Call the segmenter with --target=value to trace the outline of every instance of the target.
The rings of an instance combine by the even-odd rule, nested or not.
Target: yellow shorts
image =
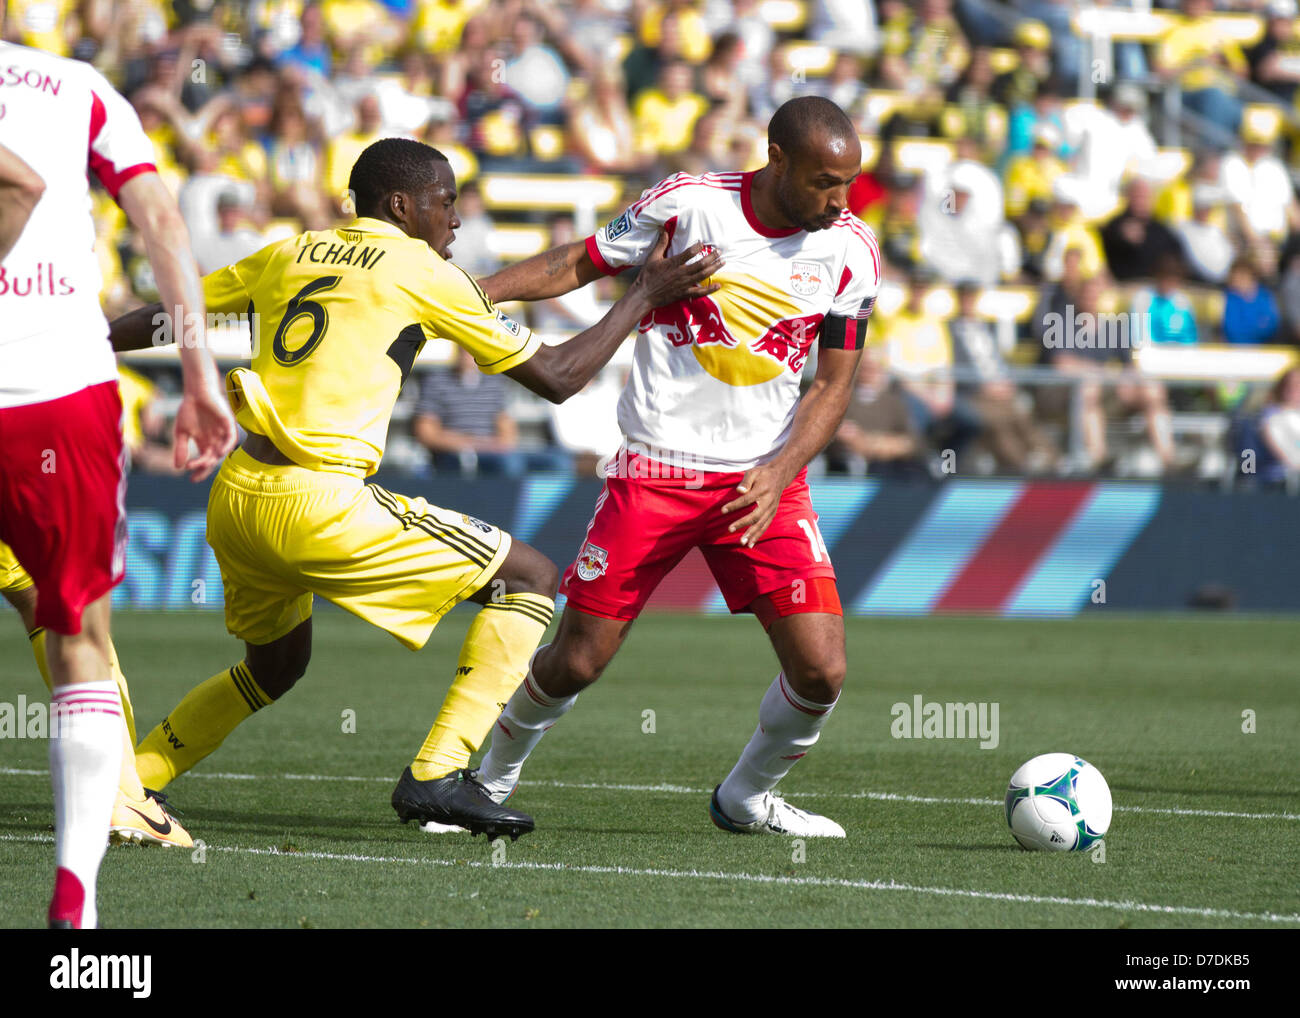
[[[443,614],[477,591],[496,574],[509,551],[512,539],[506,532],[461,513],[431,505],[426,500],[394,494],[354,476],[290,466],[264,466],[237,448],[225,461],[212,484],[207,515],[207,539],[216,556],[225,586],[226,627],[235,637],[259,646],[284,636],[311,615],[313,596],[318,594],[388,632],[412,650],[423,646]]]
[[[32,587],[35,582],[18,561],[15,554],[7,545],[0,543],[0,591],[7,590],[19,591]]]

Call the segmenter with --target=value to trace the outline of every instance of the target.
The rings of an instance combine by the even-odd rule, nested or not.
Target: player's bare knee
[[[554,562],[531,546],[520,542],[515,542],[501,568],[488,586],[490,594],[506,595],[511,594],[535,594],[553,599],[558,588],[559,572]]]
[[[312,649],[310,619],[284,637],[267,645],[247,645],[246,663],[260,689],[274,700],[284,695],[304,676],[310,663]]]
[[[787,674],[787,680],[800,696],[817,703],[832,703],[838,696],[846,679],[847,665],[846,660],[841,656],[833,656],[804,664],[794,675]]]
[[[590,647],[579,644],[560,641],[548,647],[544,658],[541,654],[534,663],[534,674],[545,693],[554,696],[568,696],[580,692],[598,680],[602,674],[608,661],[604,659]]]

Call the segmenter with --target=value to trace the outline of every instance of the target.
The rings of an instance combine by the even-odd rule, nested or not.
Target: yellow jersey
[[[486,374],[505,372],[532,357],[541,342],[528,328],[499,312],[468,273],[437,255],[424,241],[407,236],[397,225],[360,217],[347,227],[305,233],[273,244],[203,278],[207,311],[225,315],[248,314],[254,326],[252,368],[236,368],[227,375],[227,391],[240,426],[267,436],[284,455],[302,467],[370,476],[381,461],[393,405],[425,341],[439,337],[466,348]]]

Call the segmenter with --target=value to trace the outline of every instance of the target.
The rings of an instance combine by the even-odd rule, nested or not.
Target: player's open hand
[[[753,509],[748,515],[731,523],[727,529],[730,534],[746,527],[740,542],[742,546],[754,547],[773,520],[779,507],[782,494],[793,479],[771,463],[747,470],[736,488],[740,496],[724,505],[721,510],[725,514],[753,505]]]
[[[725,264],[719,252],[711,247],[698,243],[671,257],[664,256],[668,241],[667,236],[661,232],[652,251],[646,260],[634,285],[642,287],[646,299],[653,308],[681,300],[704,296],[720,290],[720,284],[711,282],[710,277]]]
[[[192,481],[203,481],[233,448],[237,437],[235,422],[225,398],[213,391],[213,387],[207,384],[186,388],[176,417],[174,433],[173,461],[176,468],[188,470]],[[198,454],[190,459],[189,450],[191,440],[197,446]]]

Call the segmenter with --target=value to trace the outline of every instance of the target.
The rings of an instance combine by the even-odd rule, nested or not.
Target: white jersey
[[[859,347],[881,280],[882,267],[876,240],[867,226],[846,211],[830,228],[814,232],[770,229],[758,221],[751,204],[752,173],[675,174],[645,192],[636,203],[586,241],[595,265],[608,275],[644,261],[662,229],[669,236],[668,256],[701,242],[719,250],[727,264],[713,279],[722,287],[713,295],[658,308],[640,322],[632,370],[618,407],[618,419],[629,448],[666,461],[682,461],[707,471],[742,471],[771,459],[787,441],[794,419],[802,372],[813,341],[833,334],[835,346]]]
[[[114,198],[129,178],[154,169],[154,150],[133,109],[91,65],[0,41],[0,142],[21,157],[45,182],[45,190],[21,236],[0,267],[0,408],[48,401],[116,377],[116,366],[98,296],[103,282],[96,257],[88,173],[93,172]]]

